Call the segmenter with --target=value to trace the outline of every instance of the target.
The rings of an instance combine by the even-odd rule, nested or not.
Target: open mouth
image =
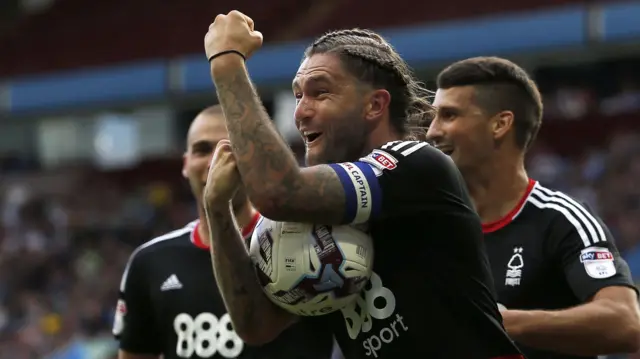
[[[449,156],[454,152],[453,148],[447,147],[437,147],[440,151]]]
[[[320,138],[322,134],[321,132],[304,132],[303,135],[307,144],[311,144]]]

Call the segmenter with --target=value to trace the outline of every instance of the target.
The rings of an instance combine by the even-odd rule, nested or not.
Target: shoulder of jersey
[[[526,201],[541,210],[548,210],[553,216],[564,217],[568,219],[573,219],[566,215],[568,214],[579,215],[583,216],[586,215],[593,216],[591,208],[585,203],[573,197],[562,191],[549,188],[536,181],[532,188]]]
[[[538,209],[548,213],[550,219],[554,219],[559,218],[561,223],[568,228],[574,228],[586,246],[607,240],[606,232],[598,219],[591,211],[587,205],[560,191],[550,189],[542,186],[538,181],[532,189],[527,201]]]
[[[192,232],[196,226],[197,220],[189,223],[185,226],[149,240],[138,247],[132,252],[130,258],[138,257],[143,254],[152,252],[167,245],[179,244],[186,243],[191,241],[190,237]],[[188,241],[179,241],[179,239],[185,239]]]
[[[419,157],[419,154],[429,149],[436,150],[426,142],[420,141],[393,141],[385,144],[374,150],[366,156],[361,158],[360,161],[365,162],[371,165],[375,168],[381,171],[388,170],[394,170],[399,162],[408,157]]]

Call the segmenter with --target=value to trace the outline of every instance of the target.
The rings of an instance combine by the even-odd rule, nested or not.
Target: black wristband
[[[214,59],[221,56],[228,54],[236,54],[240,56],[245,62],[246,60],[246,56],[239,51],[235,50],[226,50],[217,53],[211,56],[208,60],[210,62]]]

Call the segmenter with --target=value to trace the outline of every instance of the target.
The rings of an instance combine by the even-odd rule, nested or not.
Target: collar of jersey
[[[529,183],[526,190],[521,198],[515,207],[502,218],[498,220],[491,222],[482,224],[482,229],[485,234],[489,233],[494,232],[506,226],[514,220],[521,211],[526,203],[526,202],[536,183],[536,181],[532,179],[529,179]]]
[[[191,233],[191,240],[194,245],[199,248],[208,250],[209,246],[203,241],[200,235],[198,230],[200,222],[198,219]],[[251,235],[260,218],[261,217],[259,213],[255,213],[253,217],[249,223],[246,227],[242,228],[241,233],[243,238],[246,239]]]

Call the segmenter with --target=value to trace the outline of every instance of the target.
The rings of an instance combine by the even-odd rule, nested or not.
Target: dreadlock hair
[[[400,134],[412,139],[424,138],[426,125],[430,122],[435,112],[429,100],[431,93],[417,79],[408,65],[385,39],[373,31],[355,28],[330,32],[320,37],[307,48],[304,54],[305,58],[316,54],[329,53],[338,55],[347,71],[363,83],[368,84],[374,88],[387,90],[391,96],[391,101],[389,105],[390,119],[392,125]]]

